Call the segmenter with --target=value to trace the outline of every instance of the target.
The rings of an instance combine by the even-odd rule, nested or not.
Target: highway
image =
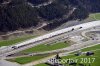
[[[4,52],[0,50],[1,53],[0,54],[1,57],[6,57],[7,55],[13,54],[21,51],[43,43],[42,44],[52,40],[55,40],[58,39],[58,37],[64,37],[66,34],[67,36],[72,36],[75,35],[77,32],[79,32],[79,31],[81,32],[88,29],[95,27],[100,26],[100,21],[93,21],[93,22],[88,22],[88,23],[80,24],[80,25],[76,25],[71,27],[68,27],[68,28],[62,29],[54,32],[52,32],[52,34],[58,34],[59,32],[62,33],[62,32],[67,32],[63,34],[61,34],[54,37],[40,41],[35,43],[32,43],[28,45],[17,49],[19,49],[13,50],[11,49],[11,46],[9,46],[9,48],[8,47],[6,52]],[[70,29],[72,29],[72,28],[79,28],[81,25],[82,29],[76,29],[77,30],[69,31]],[[24,42],[24,43],[27,43],[31,41],[32,42],[34,39],[31,39]],[[48,35],[51,34],[51,33],[47,34],[45,36],[48,36]],[[42,37],[42,36],[39,36]],[[68,32],[67,31],[68,31]],[[38,38],[38,37],[37,37]],[[36,38],[35,38],[36,39]],[[23,43],[23,42],[22,43]],[[20,43],[19,44],[20,44]]]
[[[91,40],[88,40],[84,42],[84,41],[80,41],[76,43],[76,44],[69,46],[69,48],[67,47],[67,48],[63,48],[63,49],[52,50],[52,51],[45,51],[45,52],[32,53],[31,54],[29,53],[29,54],[27,54],[26,56],[30,56],[30,55],[40,55],[40,54],[48,54],[49,53],[50,54],[50,53],[58,53],[63,51],[65,52],[65,51],[71,51],[67,49],[71,48],[71,50],[73,50],[71,47],[75,47],[76,46],[76,48],[74,48],[75,49],[77,48],[77,49],[81,47],[85,47],[89,45],[95,44],[100,42],[100,39],[99,40],[92,40],[92,39]],[[85,30],[82,31],[74,31],[69,33],[64,34],[59,36],[59,37],[57,36],[57,39],[56,38],[54,38],[51,40],[48,41],[47,44],[54,44],[56,42],[57,43],[66,41],[68,39],[68,37],[73,37],[73,36],[78,35]],[[91,28],[87,30],[86,32],[88,31],[88,32],[93,30],[94,31],[94,28]],[[95,30],[95,31],[99,31],[99,30]],[[71,36],[70,34],[72,34]],[[78,46],[78,45],[80,45]],[[81,45],[83,45],[81,46]],[[77,32],[78,32],[78,33]],[[68,36],[69,35],[69,36]],[[85,36],[84,36],[85,37]],[[78,46],[78,47],[77,47]],[[80,47],[79,47],[80,46]],[[25,56],[25,55],[24,55]],[[11,58],[12,58],[12,57]],[[13,57],[14,58],[14,57]]]

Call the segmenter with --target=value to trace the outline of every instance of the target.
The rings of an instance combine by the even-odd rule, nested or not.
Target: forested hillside
[[[94,13],[100,12],[100,0],[80,0],[80,1],[82,4],[89,12]]]
[[[48,23],[52,22],[52,26],[48,28],[52,29],[52,27],[55,27],[60,25],[65,22],[69,20],[82,20],[88,17],[89,13],[100,12],[100,0],[0,0],[0,32],[4,32],[13,31],[21,28],[25,28],[34,27],[38,25],[38,24],[43,22],[44,20]],[[49,24],[50,26],[51,26],[51,24]]]
[[[33,3],[31,4],[35,5],[41,4],[49,1],[50,0],[28,0],[28,2]]]

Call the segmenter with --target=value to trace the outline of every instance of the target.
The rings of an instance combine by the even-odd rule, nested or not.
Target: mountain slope
[[[89,1],[85,0],[0,0],[0,31],[3,32],[13,31],[21,28],[25,28],[34,27],[38,25],[38,24],[43,22],[50,23],[48,26],[50,27],[46,29],[54,29],[52,28],[60,25],[65,22],[69,20],[82,20],[88,17],[89,13],[100,12],[100,4],[99,6],[100,0],[87,0]]]

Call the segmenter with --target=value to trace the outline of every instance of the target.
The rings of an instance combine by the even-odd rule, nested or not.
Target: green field
[[[89,17],[90,18],[94,20],[100,20],[100,13],[93,13],[95,14],[90,14]]]
[[[36,56],[24,57],[12,59],[7,60],[9,61],[16,62],[20,64],[23,64],[31,62],[37,60],[41,59],[45,57],[47,57],[47,55],[42,55],[40,56]]]
[[[82,52],[86,52],[86,51],[93,51],[95,54],[93,56],[87,56],[84,54],[80,56],[75,56],[74,53],[70,55],[62,57],[62,59],[67,59],[70,58],[70,59],[78,59],[78,64],[81,61],[81,58],[90,58],[92,60],[92,58],[95,58],[95,61],[93,63],[91,63],[92,66],[99,66],[99,63],[100,63],[100,58],[99,57],[100,57],[100,50],[98,50],[98,49],[100,49],[100,44],[92,47],[85,48],[81,50]],[[21,57],[21,58],[10,59],[10,61],[16,62],[21,64],[24,64],[34,61],[47,57],[48,55],[41,55],[41,56],[30,56],[30,57]],[[39,64],[35,66],[49,66],[45,64]],[[89,65],[89,63],[82,63],[87,65]],[[80,66],[77,64],[77,66]],[[65,64],[68,65],[68,64]],[[96,50],[97,49],[97,50]],[[94,50],[95,50],[95,51]]]
[[[98,45],[96,45],[91,47],[85,48],[80,51],[84,51],[82,52],[87,51],[93,50],[100,49],[100,44]]]
[[[37,66],[49,66],[45,64],[37,64],[39,65],[34,65]]]
[[[73,54],[66,56],[62,57],[62,59],[70,59],[68,58],[73,59],[75,59],[73,60],[78,59],[78,61],[77,65],[75,66],[80,66],[78,64],[83,63],[81,64],[85,64],[85,66],[89,66],[90,63],[90,65],[91,66],[100,66],[100,49],[99,51],[100,47],[100,44],[92,47],[85,48],[80,51],[84,52],[89,51],[93,51],[94,53],[94,55],[92,56],[87,56],[84,54],[80,56],[76,56]],[[45,64],[37,64],[39,65],[35,65],[38,66],[49,66]],[[88,59],[88,61],[86,62],[82,62],[82,59]],[[66,63],[62,63],[66,66],[68,66],[70,65]],[[95,59],[93,63],[93,61],[94,57]],[[89,61],[90,59],[90,62]],[[73,65],[72,64],[72,66],[73,66]]]
[[[64,48],[68,46],[69,46],[68,43],[67,43],[62,42],[58,43],[50,45],[44,45],[44,44],[36,46],[32,48],[28,49],[24,51],[22,51],[23,53],[26,52],[24,53],[29,52],[27,53],[32,52],[38,52],[42,51],[40,52],[44,51],[48,51],[57,49]],[[12,61],[22,64],[25,64],[30,62],[38,60],[47,56],[49,55],[42,55],[40,56],[35,56],[27,57],[23,57],[12,59],[9,60]]]
[[[83,62],[82,64],[86,64],[86,66],[88,66],[90,64],[92,66],[99,66],[100,64],[100,50],[96,50],[99,49],[100,49],[100,44],[92,47],[91,47],[80,50],[84,52],[89,51],[93,51],[94,53],[94,55],[92,56],[87,56],[84,54],[80,56],[75,56],[74,54],[67,56],[61,58],[64,59],[68,59],[69,58],[74,59],[78,59],[78,63],[81,63],[82,61],[82,59],[88,59],[88,61],[87,62]],[[93,61],[93,58],[95,58],[94,62],[91,61]],[[91,62],[89,62],[89,58],[90,60]],[[78,64],[76,65],[78,66]]]
[[[0,41],[0,47],[3,46],[7,46],[15,44],[19,42],[21,42],[35,37],[36,36],[29,35],[31,36],[26,36],[14,39],[10,40],[4,40]]]
[[[51,45],[46,45],[44,44],[38,45],[29,49],[23,51],[20,53],[29,53],[36,52],[49,51],[59,49],[64,48],[69,46],[69,44],[67,43],[61,42],[59,43],[55,43]]]

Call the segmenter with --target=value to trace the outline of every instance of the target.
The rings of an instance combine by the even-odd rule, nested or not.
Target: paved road
[[[53,38],[53,39],[48,41],[47,44],[52,44],[56,42],[57,42],[57,43],[66,41],[68,38],[68,37],[72,37],[76,35],[80,35],[82,31],[83,32],[85,30],[81,31],[75,31],[68,33],[66,33],[62,35],[55,37],[57,38]],[[28,54],[31,55],[35,55],[42,54],[53,53],[57,52],[66,51],[63,49],[57,49],[59,50],[55,50],[43,52],[34,53]],[[95,29],[91,28],[89,29],[87,29],[87,31],[91,31]],[[84,41],[80,41],[76,43],[82,43],[83,42],[84,44]],[[7,59],[12,58],[16,58],[14,57],[10,57]],[[21,55],[24,56],[29,56],[27,55]],[[91,39],[90,43],[92,41]],[[95,39],[94,41],[96,41]],[[89,42],[89,41],[88,40],[88,42]]]
[[[37,45],[42,44],[48,41],[58,39],[56,38],[63,36],[61,35],[58,36],[44,40],[43,41],[32,44],[29,45],[18,49],[12,51],[8,50],[6,54],[6,52],[1,54],[0,53],[1,56],[5,56],[10,54],[19,52],[26,49],[30,48]],[[81,26],[84,26],[82,29],[78,30],[79,29],[66,33],[68,36],[68,33],[71,37],[72,36],[77,33],[74,32],[82,31],[90,28],[91,28],[95,26],[99,26],[100,24],[100,22],[98,21],[94,21],[96,22],[91,22],[88,24],[87,22],[85,25],[85,23],[81,25]],[[68,30],[69,28],[76,27],[80,26],[80,25],[76,25],[78,26],[74,26],[60,30],[59,29],[59,33],[61,31]],[[95,25],[95,23],[96,23],[96,24]],[[58,31],[57,30],[57,32],[58,32]],[[71,35],[71,33],[72,33],[72,34]],[[27,42],[27,41],[26,40],[26,42]]]
[[[82,32],[86,30],[91,30],[89,29],[94,30],[94,27],[89,27],[91,28],[80,30],[74,30],[74,31],[63,34],[60,35],[46,40],[33,44],[26,46],[22,48],[20,48],[16,50],[6,53],[2,54],[2,56],[4,59],[6,55],[19,52],[20,51],[30,48],[33,46],[35,46],[46,42],[58,39],[62,37],[66,37],[64,36],[69,37],[71,37],[77,35],[78,35]],[[61,51],[65,51],[66,49],[67,52],[59,55],[64,56],[65,54],[66,56],[68,52],[71,52],[79,49],[82,48],[92,45],[99,43],[100,43],[100,40],[91,40],[77,44],[75,44],[69,47],[57,50],[46,52],[44,52],[44,54],[47,53],[57,52]],[[40,60],[38,61],[29,63],[24,66],[31,66],[37,64],[42,63],[44,62],[40,62]],[[48,57],[44,59],[41,60],[45,61],[46,61],[50,58],[52,57],[49,57],[48,59]],[[51,56],[53,57],[55,56]],[[98,26],[97,25],[97,27],[98,27]]]
[[[86,35],[87,32],[96,31],[100,31],[100,29],[96,28],[97,29],[93,29],[85,31],[82,32],[82,36],[84,36],[86,38],[90,39],[90,37]]]
[[[17,63],[11,62],[4,60],[0,60],[0,66],[22,66]]]

